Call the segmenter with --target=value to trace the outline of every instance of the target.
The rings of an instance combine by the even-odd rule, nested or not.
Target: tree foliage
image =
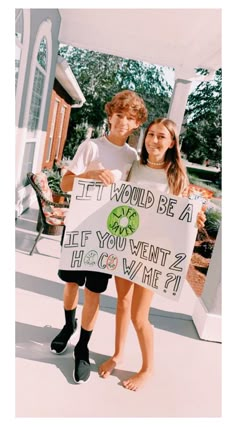
[[[167,116],[172,90],[166,79],[162,68],[139,61],[82,49],[75,48],[71,46],[61,46],[58,53],[67,60],[87,100],[81,109],[72,109],[68,134],[68,138],[65,148],[66,153],[71,151],[67,145],[68,143],[74,153],[78,144],[83,138],[86,131],[86,126],[93,126],[95,136],[100,132],[99,128],[106,123],[106,114],[104,110],[105,104],[118,92],[125,89],[135,90],[144,100],[148,110],[148,122],[159,116]],[[194,91],[190,94],[185,114],[185,122],[184,131],[181,137],[182,143],[182,150],[190,161],[201,163],[207,158],[221,164],[221,96],[222,74],[220,68],[215,75],[214,81],[201,82]],[[199,74],[207,74],[206,70],[198,69]]]
[[[202,82],[198,85],[194,92],[191,93],[189,97],[185,115],[186,124],[182,142],[182,151],[186,153],[189,160],[200,164],[207,158],[221,165],[221,129],[222,121],[221,117],[222,103],[222,70],[220,69],[216,71],[214,81]]]
[[[133,60],[82,49],[75,48],[70,46],[64,46],[59,49],[59,54],[65,58],[69,64],[79,84],[83,91],[86,101],[82,109],[72,111],[71,123],[86,122],[96,128],[102,125],[106,117],[104,109],[105,104],[118,92],[125,89],[133,90],[143,98],[149,111],[149,116],[148,121],[157,116],[162,115],[167,115],[172,88],[165,80],[163,70],[156,66]]]

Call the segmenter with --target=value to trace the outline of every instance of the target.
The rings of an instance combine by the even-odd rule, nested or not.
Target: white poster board
[[[139,284],[173,300],[178,300],[185,278],[192,253],[197,231],[196,222],[197,214],[201,207],[201,202],[164,194],[144,185],[140,187],[127,182],[120,181],[109,186],[104,186],[101,182],[75,178],[70,207],[66,221],[66,227],[59,268],[63,270],[83,270],[103,272],[125,278]]]

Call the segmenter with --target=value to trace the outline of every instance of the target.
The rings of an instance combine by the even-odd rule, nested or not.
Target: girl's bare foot
[[[112,357],[110,358],[102,364],[99,367],[98,371],[100,376],[104,378],[107,378],[112,372],[115,368],[118,362]]]
[[[123,382],[123,386],[127,389],[134,391],[138,390],[140,388],[144,385],[151,375],[151,372],[148,371],[144,372],[140,371],[140,372],[131,377],[124,381]]]

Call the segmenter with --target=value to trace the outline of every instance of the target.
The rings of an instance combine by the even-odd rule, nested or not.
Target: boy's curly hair
[[[136,120],[143,124],[147,119],[148,113],[144,102],[142,98],[133,91],[129,90],[123,90],[114,96],[111,101],[107,102],[105,106],[105,110],[108,116],[111,117],[113,113],[122,112],[128,112],[134,116]]]

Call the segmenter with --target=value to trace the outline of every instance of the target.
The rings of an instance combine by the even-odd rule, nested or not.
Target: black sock
[[[68,310],[64,309],[65,315],[66,327],[67,325],[69,329],[70,328],[74,329],[76,325],[75,318],[76,312],[76,308],[72,310]]]
[[[92,332],[93,331],[88,331],[84,329],[81,327],[80,339],[75,347],[75,355],[78,359],[87,361],[89,364],[89,354],[88,345]]]

